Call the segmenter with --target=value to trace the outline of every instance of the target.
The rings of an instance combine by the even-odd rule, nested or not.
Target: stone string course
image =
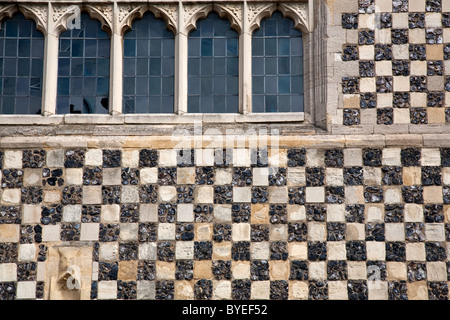
[[[0,262],[0,299],[49,299],[49,263],[53,258],[49,251],[58,246],[81,246],[90,249],[92,271],[84,281],[90,299],[275,299],[385,299],[394,300],[417,299],[448,299],[448,282],[450,278],[450,147],[406,146],[302,147],[262,150],[243,149],[249,156],[236,152],[222,164],[223,155],[206,159],[199,165],[194,153],[194,163],[190,163],[191,150],[171,153],[164,149],[37,148],[1,150]],[[250,154],[259,154],[259,161],[251,162]]]

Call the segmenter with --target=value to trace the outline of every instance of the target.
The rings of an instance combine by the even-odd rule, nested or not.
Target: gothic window
[[[72,113],[77,113],[90,114],[94,113],[103,114],[108,114],[109,110],[108,106],[110,63],[110,41],[108,33],[101,29],[101,22],[91,19],[88,13],[81,13],[79,29],[75,23],[68,30],[60,34],[59,41],[57,113],[61,114]]]
[[[44,51],[44,37],[42,33],[36,29],[36,25],[34,21],[26,19],[20,12],[12,18],[3,22],[0,29],[0,106],[1,114],[40,114],[41,110]]]
[[[142,19],[136,21],[132,24],[132,28],[124,36],[123,85],[123,107],[124,113],[174,113],[174,62],[175,44],[174,35],[171,31],[167,30],[165,22],[159,19],[156,19],[153,13],[147,12]]]
[[[303,51],[302,32],[294,28],[294,22],[290,19],[286,18],[279,12],[275,12],[271,17],[263,20],[259,29],[253,33],[252,46],[252,91],[253,99],[252,108],[253,112],[303,112],[304,108],[303,83]]]
[[[230,24],[228,20],[220,18],[217,13],[213,12],[206,19],[202,20],[197,23],[197,28],[189,34],[188,47],[188,112],[193,113],[237,113],[239,108],[238,98],[239,68],[238,46],[239,38],[238,33],[230,28]]]

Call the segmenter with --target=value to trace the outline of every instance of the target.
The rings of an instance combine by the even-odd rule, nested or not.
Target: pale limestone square
[[[36,245],[34,244],[21,244],[19,245],[18,260],[21,261],[34,261],[36,258]]]
[[[251,187],[233,187],[233,202],[238,203],[243,203],[245,202],[250,203],[251,201]]]
[[[191,185],[195,184],[195,178],[196,176],[195,167],[180,167],[182,168],[177,168],[177,184],[187,184]]]
[[[6,151],[4,152],[4,156],[3,163],[4,161],[3,168],[6,169],[18,169],[22,168],[22,160],[23,152],[21,151]]]
[[[251,295],[252,299],[261,300],[266,300],[270,299],[270,281],[255,281],[251,283]]]
[[[214,205],[214,211],[213,209],[214,218],[218,221],[227,222],[231,221],[231,215],[232,217],[231,210],[231,205]]]
[[[194,219],[193,204],[178,204],[177,209],[177,221],[180,222],[194,222]]]
[[[121,185],[121,168],[103,168],[103,185],[107,186],[110,185]]]
[[[232,240],[235,241],[250,241],[250,233],[251,229],[249,223],[236,223],[232,224]]]
[[[372,45],[367,45],[363,46],[359,46],[358,50],[359,52],[359,59],[362,60],[374,60],[375,52],[374,46]]]
[[[81,168],[67,168],[66,170],[65,168],[66,178],[66,183],[70,185],[82,185],[83,183],[83,169]]]
[[[114,261],[118,260],[119,256],[119,244],[117,243],[110,242],[106,243],[102,242],[100,243],[99,252],[99,260],[102,261]]]
[[[392,28],[401,29],[408,29],[409,25],[409,20],[408,13],[402,13],[393,13],[392,16]]]
[[[179,259],[183,260],[184,259],[194,259],[194,242],[192,241],[177,241],[176,244],[175,255],[177,260]]]
[[[195,190],[194,192],[197,203],[213,203],[214,197],[214,188],[211,186],[198,186]]]
[[[444,224],[440,223],[425,223],[425,231],[426,241],[432,241],[439,242],[444,241],[446,240],[445,233],[445,228]]]
[[[14,243],[15,242],[19,242],[20,236],[20,225],[16,224],[0,224],[0,243],[3,242],[10,242]]]
[[[397,124],[406,124],[410,123],[410,110],[406,108],[395,108],[394,111],[394,123]]]
[[[377,75],[380,76],[391,76],[392,74],[392,62],[390,61],[376,61],[375,64],[375,70]]]
[[[253,173],[252,171],[253,177],[253,186],[268,186],[269,183],[268,178],[269,172],[269,168],[265,167],[261,168],[253,168]]]
[[[270,187],[268,188],[269,192],[269,202],[272,203],[283,203],[283,204],[288,202],[288,192],[287,187]]]
[[[158,192],[160,202],[172,202],[176,200],[177,194],[176,187],[174,186],[160,186]]]
[[[80,238],[81,241],[98,241],[99,239],[99,223],[82,223],[81,225]]]
[[[423,222],[424,220],[423,207],[422,205],[415,204],[411,204],[407,203],[404,207],[404,221],[407,222]]]
[[[121,191],[121,203],[139,203],[139,190],[137,186],[122,186]],[[162,188],[161,186],[160,191]]]
[[[2,202],[5,204],[10,204],[14,205],[15,204],[20,204],[21,200],[21,189],[3,189],[2,196]]]
[[[328,204],[327,207],[327,222],[345,222],[345,205],[343,204]]]
[[[392,45],[392,50],[394,59],[399,60],[405,60],[409,59],[409,45],[407,44],[403,44],[405,45]]]
[[[366,262],[364,261],[349,261],[347,262],[348,272],[348,279],[351,280],[366,280],[367,278]]]
[[[305,168],[303,167],[295,167],[293,168],[288,168],[287,171],[287,177],[288,185],[291,186],[304,186],[306,183],[306,177]]]
[[[324,187],[306,187],[305,190],[305,196],[306,202],[311,203],[321,203],[325,202],[325,191]]]
[[[270,255],[270,251],[269,242],[251,242],[251,259],[256,260],[265,260],[269,259]],[[290,251],[290,257],[292,257],[293,259],[292,251]]]
[[[362,166],[362,149],[358,148],[347,148],[349,149],[344,149],[343,154],[344,152],[344,165],[347,166]]]
[[[308,240],[311,241],[326,241],[327,232],[326,229],[326,225],[325,223],[315,222],[309,222],[308,227]]]
[[[17,290],[16,299],[19,300],[24,300],[35,299],[36,297],[36,281],[21,281],[17,283]]]
[[[60,202],[61,200],[61,192],[58,190],[44,190],[44,197],[43,202],[48,203],[53,203]]]
[[[426,43],[426,38],[425,29],[409,29],[409,42],[412,44],[422,44]]]
[[[344,241],[330,241],[328,242],[327,243],[327,256],[329,260],[346,260],[346,242]],[[307,258],[304,259],[307,260]]]
[[[63,212],[62,221],[65,222],[80,222],[81,220],[81,212],[82,210],[81,205],[67,205],[63,207]]]
[[[88,166],[102,166],[103,162],[103,151],[100,149],[88,149],[85,154],[85,165]]]
[[[329,281],[328,284],[328,295],[329,300],[348,300],[348,294],[347,281]]]
[[[281,224],[271,224],[269,230],[269,237],[270,241],[286,241],[288,237],[288,230],[287,225]]]
[[[307,149],[306,152],[306,165],[309,167],[323,167],[324,165],[324,157],[325,151],[322,149]]]
[[[362,186],[345,186],[345,197],[346,203],[362,203],[365,201],[364,198],[364,187]]]
[[[234,279],[246,279],[250,278],[250,266],[249,262],[245,261],[232,261],[232,267],[231,271]]]
[[[368,300],[388,300],[388,285],[386,281],[378,280],[379,281],[374,280],[368,282]]]
[[[406,92],[410,91],[410,78],[405,76],[396,76],[394,77],[393,78],[393,90],[397,91],[401,91]]]
[[[16,281],[17,279],[17,265],[14,263],[4,263],[0,264],[0,282],[7,282]]]
[[[218,168],[216,169],[215,170],[215,175],[214,177],[215,181],[215,185],[227,185],[231,184],[232,178],[232,170],[228,168]]]
[[[306,220],[306,213],[305,206],[301,205],[287,205],[287,211],[288,221],[301,221]]]
[[[405,232],[404,223],[386,223],[385,226],[385,235],[386,241],[405,241]]]
[[[152,242],[148,243],[140,243],[139,246],[139,259],[142,260],[156,260],[157,256],[157,247],[156,243]],[[180,243],[182,242],[176,242],[178,243],[176,244]]]
[[[437,148],[423,148],[421,154],[421,165],[424,166],[439,166],[441,165],[441,161],[440,150]]]
[[[385,148],[383,149],[382,160],[382,164],[388,166],[401,166],[401,148]]]
[[[113,204],[111,205],[102,205],[101,210],[101,220],[104,222],[118,222],[120,218],[120,206],[117,204]]]
[[[213,283],[213,299],[216,300],[227,300],[231,299],[231,291],[232,293],[231,286],[231,281],[222,280],[220,281],[214,280]]]
[[[406,245],[406,260],[409,261],[425,261],[426,259],[425,243],[411,243],[407,242]]]
[[[443,167],[442,170],[442,176],[443,184],[445,185],[449,185],[450,183],[450,167]]]
[[[365,213],[367,221],[368,222],[383,222],[384,220],[384,206],[379,204],[373,204],[369,205],[365,205]]]
[[[154,167],[156,168],[144,168],[140,169],[140,180],[141,184],[156,184],[158,180],[158,168]]]
[[[312,280],[326,280],[327,276],[327,271],[326,262],[322,261],[318,262],[309,262],[309,278]]]
[[[410,101],[411,99],[411,106],[414,107],[423,107],[427,106],[427,94],[425,93],[417,93],[413,92],[409,95],[411,96]]]
[[[175,224],[171,223],[160,223],[158,226],[158,240],[175,240]]]
[[[159,150],[159,160],[158,162],[160,167],[173,167],[177,165],[177,157],[176,150],[174,149],[161,149],[163,150]]]
[[[446,263],[442,261],[439,261],[435,262],[427,262],[426,264],[427,276],[427,280],[430,281],[447,281],[447,270]]]
[[[389,204],[397,204],[402,202],[402,194],[401,187],[387,187],[384,191],[384,203]]]
[[[385,244],[384,242],[372,241],[367,241],[366,244],[367,260],[380,261],[384,261],[385,259],[386,252],[385,251]]]
[[[441,13],[427,12],[425,15],[425,24],[426,28],[438,28],[442,27],[442,15]]]
[[[373,167],[365,167],[363,168],[364,172],[364,184],[367,185],[381,185],[382,176],[381,172],[381,168]]]
[[[236,167],[249,167],[251,164],[251,151],[250,149],[236,148],[237,149],[233,149],[233,166]]]
[[[139,151],[137,150],[126,150],[122,151],[122,167],[133,168],[135,168],[139,167]]]
[[[60,149],[55,149],[57,150],[51,150],[47,151],[46,156],[46,163],[47,167],[54,168],[59,168],[64,167],[64,150]]]
[[[41,211],[42,209],[40,205],[29,205],[23,204],[22,209],[23,207],[23,223],[28,224],[38,224],[40,223],[41,215]]]
[[[98,284],[98,299],[101,300],[116,300],[117,298],[117,281],[100,281]]]
[[[155,300],[156,286],[154,281],[137,281],[137,300]]]
[[[195,161],[196,166],[214,166],[214,158],[215,160],[214,153],[214,149],[204,149],[199,148],[195,149]]]
[[[26,168],[22,171],[24,172],[23,177],[24,186],[37,186],[41,185],[42,174],[42,170],[40,169],[36,169]],[[0,172],[0,176],[1,178],[1,174]]]
[[[330,186],[342,186],[343,184],[343,169],[341,168],[326,168],[325,171],[325,176],[326,184]]]
[[[60,241],[60,225],[46,225],[42,226],[42,241],[45,242]]]
[[[378,108],[387,107],[392,107],[392,101],[393,97],[392,93],[377,93],[377,106]]]
[[[102,190],[101,186],[84,186],[83,189],[83,204],[101,204],[102,202]],[[122,201],[123,204],[126,201]]]
[[[134,241],[138,239],[138,223],[121,223],[120,226],[120,232],[119,236],[122,241]]]
[[[410,67],[411,69],[410,74],[416,76],[426,75],[427,73],[427,65],[426,61],[411,61],[411,65]]]
[[[376,83],[375,78],[361,78],[360,81],[360,88],[361,92],[376,92]]]
[[[348,241],[359,240],[365,240],[365,225],[362,223],[347,223],[346,230],[346,235],[345,239]]]

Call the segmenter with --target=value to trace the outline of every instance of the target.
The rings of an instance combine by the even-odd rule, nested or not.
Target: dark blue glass
[[[124,88],[123,113],[173,113],[173,103],[174,95],[173,91],[174,83],[174,59],[175,47],[174,34],[168,30],[164,21],[160,19],[156,19],[153,13],[147,12],[142,18],[133,22],[131,30],[124,35],[124,53],[127,59],[124,59]]]
[[[198,21],[196,30],[192,31],[189,36],[188,43],[188,112],[193,113],[213,113],[238,112],[238,77],[239,69],[238,48],[239,38],[237,32],[231,29],[229,21],[221,18],[213,11],[206,19]]]
[[[36,29],[35,21],[27,20],[20,12],[11,18],[4,21],[0,27],[0,91],[1,97],[0,114],[35,114],[40,112],[42,92],[41,84],[43,75],[44,37],[42,33]]]
[[[253,112],[303,112],[303,57],[302,32],[294,28],[294,22],[288,18],[284,18],[280,12],[275,12],[271,17],[261,21],[260,28],[253,33],[252,46],[252,78]]]
[[[109,82],[110,66],[110,42],[108,33],[101,29],[101,23],[95,19],[91,19],[88,13],[82,13],[80,17],[80,29],[74,28],[66,30],[60,34],[59,49],[59,66],[65,67],[58,72],[58,92],[57,113],[104,113],[108,111]],[[70,73],[67,75],[67,67]]]

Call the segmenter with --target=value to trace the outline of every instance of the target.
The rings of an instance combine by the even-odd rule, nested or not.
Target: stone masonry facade
[[[305,35],[305,111],[300,115],[251,114],[246,95],[239,96],[243,107],[239,115],[207,115],[178,112],[172,115],[125,115],[113,104],[122,98],[113,87],[110,115],[55,115],[50,108],[40,116],[0,115],[0,300],[29,299],[146,300],[448,300],[450,277],[450,79],[450,0],[312,0],[258,6],[265,1],[231,1],[236,22],[245,12],[255,21],[278,10],[297,21]],[[115,53],[120,52],[121,31],[114,27],[116,8],[135,8],[126,1],[84,1],[89,13],[102,20],[109,15]],[[192,5],[188,22],[175,14],[184,4],[165,1],[172,11],[171,27],[180,31],[182,22],[195,26],[195,18],[216,10],[227,16],[227,6],[200,0]],[[50,4],[38,1],[17,1],[0,6],[14,12],[20,10],[33,19],[41,12],[41,30],[51,25]],[[56,89],[47,87],[44,100],[56,94]],[[119,10],[128,22],[132,21],[130,12]],[[112,71],[111,78],[121,76],[121,68]],[[241,40],[251,45],[249,31]],[[181,85],[177,102],[183,103]],[[110,5],[112,11],[100,9]],[[57,74],[47,66],[49,74]],[[253,15],[249,8],[258,8]]]

